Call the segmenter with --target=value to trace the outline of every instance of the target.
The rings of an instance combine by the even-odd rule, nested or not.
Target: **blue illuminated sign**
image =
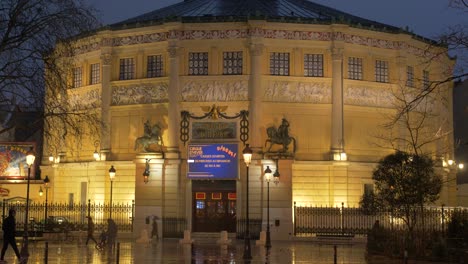
[[[189,144],[188,149],[188,172],[187,177],[193,179],[234,179],[238,177],[238,144]]]

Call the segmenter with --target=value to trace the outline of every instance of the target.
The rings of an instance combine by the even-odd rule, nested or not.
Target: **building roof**
[[[186,0],[181,2],[138,16],[110,25],[111,29],[117,29],[132,27],[136,27],[174,21],[179,21],[187,23],[194,22],[213,22],[244,21],[258,19],[291,23],[307,23],[322,24],[341,23],[359,27],[370,28],[377,30],[393,32],[398,32],[402,29],[393,26],[384,24],[359,17],[328,7],[305,0]]]

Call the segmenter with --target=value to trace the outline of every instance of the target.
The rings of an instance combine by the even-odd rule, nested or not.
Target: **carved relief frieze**
[[[90,52],[97,50],[99,50],[101,46],[100,42],[91,42],[93,43],[88,43],[83,45],[77,46],[74,50],[74,54],[77,55],[78,55]]]
[[[162,32],[160,33],[156,33],[141,35],[126,36],[124,37],[113,38],[113,46],[119,46],[130,45],[148,43],[158,42],[165,41],[168,39],[168,33],[166,32]]]
[[[404,49],[410,53],[420,56],[434,56],[436,53],[415,47],[405,42],[395,41],[363,36],[352,34],[346,34],[342,32],[323,32],[305,31],[283,30],[255,28],[249,29],[199,30],[172,30],[167,32],[163,32],[139,35],[135,35],[122,37],[117,37],[110,39],[106,39],[101,42],[95,42],[82,45],[76,48],[76,54],[80,54],[99,49],[107,43],[111,42],[113,46],[136,45],[134,44],[152,43],[170,40],[229,39],[238,39],[250,37],[266,38],[271,39],[298,40],[324,41],[341,40],[353,44],[364,46],[395,50]]]
[[[164,82],[159,83],[151,84],[140,84],[120,86],[112,86],[112,105],[123,105],[146,104],[165,102],[169,101],[168,100],[168,84]]]
[[[331,103],[331,87],[329,84],[318,82],[283,82],[280,81],[276,82],[271,82],[269,86],[265,90],[264,97],[264,101],[277,102],[306,103],[326,104]]]
[[[248,100],[248,82],[244,80],[228,81],[215,81],[212,80],[208,81],[189,81],[185,83],[182,89],[182,100],[185,101],[199,102],[218,101],[239,101]]]
[[[367,106],[375,107],[394,108],[394,101],[395,97],[392,93],[392,91],[384,88],[373,87],[361,86],[356,86],[347,86],[344,92],[344,103],[348,105]]]
[[[89,109],[93,108],[98,107],[101,105],[101,96],[100,89],[93,89],[87,91],[83,93],[78,91],[71,91],[68,96],[68,101],[71,108],[75,110],[80,110]]]

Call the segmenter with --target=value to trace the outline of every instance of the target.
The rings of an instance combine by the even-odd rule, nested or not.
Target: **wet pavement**
[[[129,264],[162,263],[166,264],[177,263],[205,264],[218,263],[269,263],[274,264],[297,263],[372,263],[376,264],[391,263],[403,263],[403,260],[390,260],[383,258],[374,258],[370,261],[366,260],[365,243],[336,243],[336,262],[335,255],[334,242],[330,241],[324,242],[300,241],[272,241],[272,248],[268,251],[262,246],[256,246],[252,240],[252,261],[243,261],[243,254],[244,244],[243,240],[234,240],[230,245],[222,246],[210,242],[196,243],[187,245],[179,244],[179,239],[164,239],[148,244],[141,244],[133,242],[129,239],[122,239],[119,249],[111,250],[105,249],[101,251],[95,248],[93,242],[86,246],[83,241],[48,241],[47,262],[45,258],[46,254],[45,241],[30,242],[30,258],[28,263],[40,264],[45,263],[55,264],[88,263],[116,263]],[[9,248],[5,257],[8,263],[20,263],[14,255],[13,250]]]

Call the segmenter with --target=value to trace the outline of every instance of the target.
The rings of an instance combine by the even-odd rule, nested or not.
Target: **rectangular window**
[[[348,77],[349,79],[358,80],[362,80],[363,78],[363,69],[362,58],[359,58],[352,57],[348,58]]]
[[[311,77],[323,77],[323,55],[321,54],[305,54],[304,57],[304,76]]]
[[[82,67],[77,67],[73,69],[73,88],[81,87],[82,85]]]
[[[190,52],[189,55],[189,75],[208,75],[208,53],[206,52],[196,52],[194,53]]]
[[[241,52],[223,52],[223,74],[226,75],[242,75],[243,57],[243,53]]]
[[[98,63],[94,64],[91,64],[90,80],[90,84],[96,84],[100,83],[100,64]]]
[[[414,68],[411,66],[407,66],[407,75],[406,86],[411,87],[415,87],[414,84]]]
[[[387,83],[389,82],[388,77],[388,62],[386,61],[376,60],[375,67],[375,81],[378,82]]]
[[[120,73],[119,80],[127,80],[134,79],[135,77],[135,68],[134,59],[132,58],[123,58],[125,59],[120,59]]]
[[[147,59],[147,78],[151,78],[164,76],[163,75],[163,62],[162,55],[154,55],[152,56],[148,56]]]
[[[423,84],[423,89],[428,89],[430,85],[429,72],[425,70],[423,72],[423,80],[422,78]]]
[[[273,75],[285,76],[289,76],[289,71],[290,57],[289,53],[282,53],[272,52],[274,53],[270,53],[270,74]]]

